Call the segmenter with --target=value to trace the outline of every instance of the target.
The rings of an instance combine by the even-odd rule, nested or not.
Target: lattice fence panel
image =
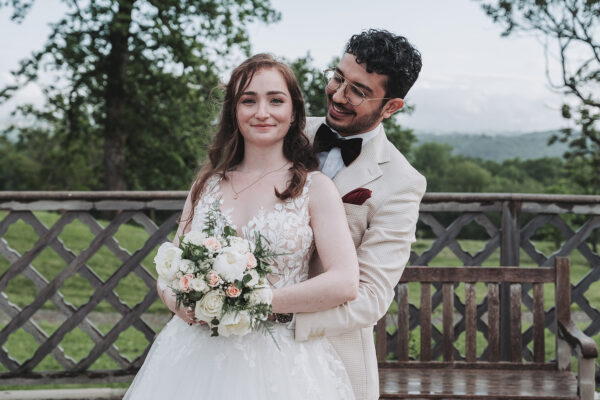
[[[141,264],[175,228],[183,203],[176,192],[176,201],[150,198],[150,202],[110,200],[48,202],[43,200],[26,204],[12,201],[6,212],[0,211],[0,261],[7,265],[0,276],[0,309],[3,313],[0,332],[0,384],[9,385],[28,383],[84,382],[102,379],[129,381],[140,366],[157,333],[142,317],[157,299],[155,277]],[[64,233],[74,222],[88,229],[92,239],[81,252],[70,249],[64,239]],[[114,289],[126,278],[135,277],[143,287],[140,301],[130,306]],[[148,236],[140,247],[132,252],[120,244],[117,238],[119,230],[126,226]],[[127,335],[145,339],[147,345],[134,354],[125,355],[116,344],[120,335],[128,330],[134,330]],[[91,266],[90,259],[102,251],[112,254],[118,265],[111,266],[109,275]],[[91,291],[79,306],[70,303],[64,293],[83,288],[82,284]],[[25,278],[35,290],[28,295],[34,299],[23,305],[16,283],[23,284]],[[57,273],[50,277],[45,276],[37,266],[54,263],[58,260],[63,264],[53,266]],[[99,211],[111,210],[112,218],[107,221],[97,219]],[[159,223],[150,217],[156,208],[164,210]],[[26,251],[19,251],[14,247],[24,247],[27,240],[32,241]],[[29,342],[27,350],[20,348],[14,343]],[[23,335],[30,335],[38,346],[24,339]],[[43,220],[56,219],[47,227]],[[52,260],[45,258],[44,253],[52,254]],[[106,328],[109,324],[105,319],[113,320],[111,328]],[[0,203],[0,209],[6,209],[6,203]],[[37,212],[48,209],[59,212]],[[30,235],[31,230],[36,233],[37,239]],[[78,347],[87,347],[84,353]]]

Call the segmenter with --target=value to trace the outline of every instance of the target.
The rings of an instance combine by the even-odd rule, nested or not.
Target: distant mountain
[[[531,133],[507,135],[471,134],[451,133],[447,134],[415,133],[418,141],[417,145],[428,142],[433,142],[450,145],[454,149],[453,154],[482,159],[500,162],[509,158],[534,159],[545,157],[562,157],[562,155],[567,149],[567,143],[554,143],[551,147],[547,144],[549,139],[556,131],[544,131]]]

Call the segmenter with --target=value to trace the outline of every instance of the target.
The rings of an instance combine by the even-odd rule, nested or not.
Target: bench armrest
[[[559,321],[558,322],[559,333],[560,337],[567,341],[573,348],[579,347],[581,354],[584,359],[595,359],[598,355],[598,350],[595,342],[588,336],[583,333],[575,324],[572,320],[566,321]]]

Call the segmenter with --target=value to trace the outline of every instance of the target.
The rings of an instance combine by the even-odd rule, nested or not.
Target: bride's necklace
[[[241,189],[242,190],[236,191],[236,190],[233,183],[233,179],[229,179],[232,190],[234,194],[232,199],[236,200],[239,198],[239,194],[251,187],[261,180],[263,178],[268,175],[278,171],[282,169],[287,165],[290,163],[286,161],[287,162],[280,167],[274,170],[268,171],[259,176],[258,178],[248,185]]]

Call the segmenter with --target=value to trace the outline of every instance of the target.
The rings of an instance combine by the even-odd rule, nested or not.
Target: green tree
[[[384,120],[383,124],[387,138],[397,149],[407,157],[411,158],[411,154],[412,146],[416,143],[417,139],[412,129],[404,127],[397,122],[394,115],[389,118]],[[400,113],[411,113],[414,108],[405,107],[398,112]]]
[[[445,190],[446,173],[453,160],[452,151],[452,147],[448,145],[432,142],[428,142],[422,144],[413,151],[413,166],[422,174],[427,178],[427,192],[439,192]]]
[[[600,193],[600,35],[600,0],[482,0],[482,7],[493,20],[504,27],[503,36],[524,32],[542,36],[557,46],[551,47],[558,55],[560,70],[558,81],[551,79],[551,73],[547,72],[550,83],[557,91],[566,95],[567,99],[562,108],[562,116],[575,124],[576,128],[565,129],[550,140],[550,145],[557,140],[569,143],[570,150],[563,155],[572,166],[586,164],[590,172],[583,187],[587,187],[590,193]],[[550,52],[550,48],[547,43],[545,51]]]
[[[491,179],[491,173],[471,160],[466,159],[462,160],[456,160],[449,165],[445,172],[445,178],[442,190],[448,192],[483,192],[488,185]]]
[[[273,22],[280,17],[271,7],[270,0],[113,0],[95,1],[63,0],[69,11],[54,25],[44,47],[23,61],[13,74],[17,83],[0,90],[0,103],[8,100],[26,83],[38,80],[41,69],[54,73],[57,78],[48,84],[43,82],[46,103],[40,111],[29,105],[18,107],[13,115],[33,121],[30,125],[9,127],[4,133],[19,137],[22,147],[43,146],[29,151],[43,155],[40,162],[52,166],[56,173],[46,176],[46,187],[79,188],[104,188],[108,190],[184,188],[188,185],[209,139],[218,107],[211,103],[211,90],[219,84],[218,71],[227,66],[227,58],[231,51],[249,53],[249,45],[246,24],[256,21]],[[0,0],[0,7],[11,7],[13,21],[21,23],[36,0]],[[40,143],[39,135],[44,136],[44,143]]]
[[[325,84],[322,70],[319,69],[312,65],[313,59],[309,52],[304,57],[300,57],[288,63],[295,75],[301,88],[305,102],[307,116],[325,116],[327,109],[327,100],[325,94]],[[339,59],[335,58],[329,63],[329,67],[336,65]]]

